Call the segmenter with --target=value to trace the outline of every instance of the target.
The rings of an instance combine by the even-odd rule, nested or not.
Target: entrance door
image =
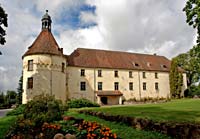
[[[107,97],[101,97],[101,102],[105,105],[107,105]]]

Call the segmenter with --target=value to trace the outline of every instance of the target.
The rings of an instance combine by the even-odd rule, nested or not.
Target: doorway
[[[109,104],[108,103],[107,101],[108,101],[107,97],[101,97],[101,102],[105,105]]]

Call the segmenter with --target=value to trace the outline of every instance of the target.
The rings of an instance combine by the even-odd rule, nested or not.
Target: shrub
[[[19,115],[24,113],[25,105],[26,104],[21,104],[23,105],[20,105],[11,111],[10,111],[5,115],[10,116]]]
[[[35,97],[34,98],[34,99],[28,102],[25,107],[24,111],[24,115],[23,115],[25,119],[29,119],[34,121],[33,122],[37,123],[38,126],[40,126],[45,122],[51,122],[62,119],[63,110],[62,106],[62,102],[58,100],[57,100],[52,96],[44,95],[40,95]]]
[[[195,95],[200,96],[200,85],[196,86],[197,85],[191,85],[184,93],[185,97],[194,97]]]
[[[71,100],[67,103],[69,108],[75,108],[90,107],[99,107],[100,105],[96,103],[91,102],[90,100],[84,99],[75,99]]]

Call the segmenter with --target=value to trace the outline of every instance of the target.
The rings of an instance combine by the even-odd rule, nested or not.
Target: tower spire
[[[46,10],[46,12],[43,16],[41,20],[42,22],[42,30],[47,29],[49,31],[51,31],[51,25],[52,21],[51,18],[48,13],[48,10]]]

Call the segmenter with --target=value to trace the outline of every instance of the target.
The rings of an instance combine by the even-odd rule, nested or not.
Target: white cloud
[[[3,54],[0,58],[0,90],[16,89],[21,74],[22,66],[22,61],[21,57],[37,36],[41,29],[41,17],[47,8],[53,20],[53,25],[52,27],[53,33],[56,29],[55,37],[60,47],[63,47],[66,54],[70,54],[74,50],[79,47],[116,50],[147,53],[155,53],[166,56],[170,58],[180,53],[188,51],[194,43],[194,30],[185,23],[185,16],[182,10],[186,1],[187,0],[175,0],[177,1],[169,0],[165,1],[157,0],[96,0],[86,0],[82,1],[78,0],[56,0],[52,1],[46,0],[36,0],[32,1],[22,0],[0,0],[0,2],[8,14],[9,24],[6,37],[7,41],[6,45],[0,48]],[[62,23],[58,23],[65,17],[64,15],[70,14],[66,11],[71,11],[84,4],[88,4],[96,7],[95,14],[85,11],[81,12],[80,18],[82,24],[94,22],[98,25],[88,28],[69,29],[66,22],[64,27]]]
[[[81,20],[83,24],[88,24],[97,22],[96,21],[96,15],[92,14],[94,13],[88,12],[81,12],[80,16],[80,20]]]

